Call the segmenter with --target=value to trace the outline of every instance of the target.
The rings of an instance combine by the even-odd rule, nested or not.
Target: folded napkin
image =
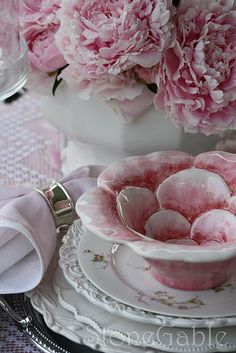
[[[10,187],[0,186],[0,294],[18,293],[27,291],[37,286],[41,280],[51,260],[56,248],[57,236],[55,222],[47,203],[40,193],[21,187]],[[74,203],[88,189],[96,186],[97,177],[104,168],[100,166],[86,166],[78,169],[60,181]]]

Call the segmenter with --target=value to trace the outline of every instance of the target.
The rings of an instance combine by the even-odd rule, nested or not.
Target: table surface
[[[60,179],[60,167],[58,158],[60,147],[61,133],[47,123],[43,117],[40,100],[40,96],[28,92],[10,104],[0,103],[0,185],[22,185],[32,187],[45,184],[49,178]],[[39,350],[32,345],[25,336],[19,332],[10,318],[0,309],[0,353],[39,353]]]

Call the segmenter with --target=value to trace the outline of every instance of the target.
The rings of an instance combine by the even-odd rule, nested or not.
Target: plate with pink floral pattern
[[[82,227],[78,220],[70,229],[68,233],[64,238],[60,253],[60,265],[67,280],[79,293],[98,306],[102,307],[112,313],[142,322],[177,326],[182,327],[219,327],[236,325],[236,273],[222,285],[212,290],[196,291],[186,291],[169,288],[154,280],[150,273],[150,268],[145,262],[127,247],[122,245],[113,245],[109,242],[97,238]]]
[[[236,315],[236,273],[226,282],[212,290],[192,291],[186,291],[173,289],[166,286],[155,280],[151,274],[149,265],[128,247],[124,245],[114,245],[86,232],[86,236],[82,237],[78,251],[79,262],[83,272],[96,287],[117,300],[140,309],[166,315],[188,317],[198,317],[202,318],[211,317],[222,317]]]

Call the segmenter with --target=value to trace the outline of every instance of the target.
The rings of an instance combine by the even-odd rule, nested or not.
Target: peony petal
[[[193,164],[193,157],[186,153],[178,151],[165,151],[161,152],[156,152],[146,156],[130,157],[121,161],[117,162],[106,168],[104,172],[99,175],[98,184],[100,187],[108,190],[115,194],[123,189],[127,186],[136,186],[155,190],[160,183],[168,176],[184,169],[190,168]]]
[[[195,220],[192,226],[191,233],[190,237],[201,245],[215,242],[222,243],[231,242],[236,241],[236,217],[230,212],[225,210],[215,209],[217,210],[212,210],[204,214]]]
[[[152,215],[148,220],[145,226],[146,235],[154,239],[165,242],[167,241],[174,240],[181,238],[189,237],[191,228],[191,226],[189,222],[184,216],[177,212],[172,210],[160,210]]]
[[[130,61],[145,68],[150,68],[157,64],[161,59],[161,52],[156,51],[148,51],[150,52],[141,53],[143,52],[134,55],[130,55],[129,58]]]
[[[181,213],[186,217],[191,220],[195,219],[200,214],[209,210],[226,206],[230,197],[230,191],[223,178],[216,174],[208,171],[195,168],[181,171],[167,178],[159,187],[157,193],[157,197],[162,208],[172,209]]]
[[[84,226],[90,231],[94,234],[111,241],[123,242],[137,240],[141,238],[138,236],[123,225],[120,219],[116,209],[116,200],[114,196],[110,193],[98,187],[84,193],[79,199],[76,204],[76,211],[81,219]]]
[[[150,90],[146,88],[138,95],[133,99],[122,99],[124,100],[112,99],[107,102],[125,121],[130,122],[136,121],[142,114],[144,114],[153,103],[153,94]]]
[[[236,195],[236,154],[225,152],[214,151],[212,152],[208,152],[200,154],[196,157],[194,163],[195,167],[209,170],[221,175],[229,186],[232,192]]]
[[[118,194],[117,201],[117,210],[123,223],[130,228],[142,234],[145,234],[144,226],[147,220],[150,216],[152,214],[158,210],[159,206],[157,199],[153,192],[148,189],[141,188],[137,187],[127,187]]]

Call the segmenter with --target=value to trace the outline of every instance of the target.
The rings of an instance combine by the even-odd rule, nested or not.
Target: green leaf
[[[178,6],[180,2],[180,0],[174,0],[172,1],[174,6],[178,7]]]
[[[52,93],[54,97],[56,92],[56,91],[63,79],[62,78],[58,79],[58,77],[61,73],[68,65],[68,64],[64,66],[65,67],[59,68],[56,72],[56,74],[54,82],[52,89]]]
[[[154,83],[150,83],[152,84],[147,84],[148,89],[152,92],[156,94],[158,89],[157,90],[157,85]]]

